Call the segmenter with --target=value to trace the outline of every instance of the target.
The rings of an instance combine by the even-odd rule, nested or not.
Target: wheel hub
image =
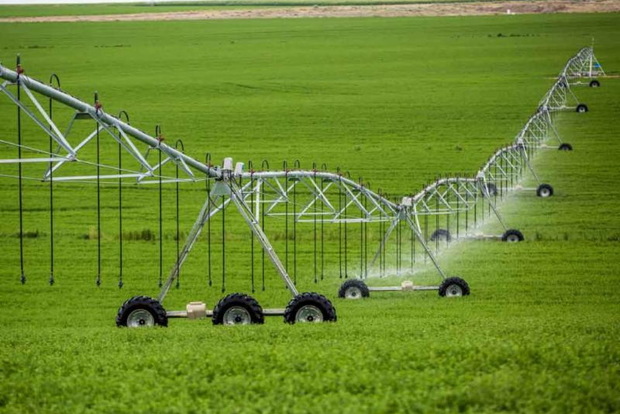
[[[303,322],[318,323],[323,321],[323,314],[319,308],[314,305],[305,305],[298,310],[296,314],[296,322]]]
[[[356,286],[352,286],[347,289],[345,293],[345,298],[348,299],[359,299],[362,297],[362,293],[360,289]]]
[[[450,285],[446,290],[446,296],[449,297],[455,297],[462,296],[463,294],[462,288],[458,285]]]
[[[136,309],[129,314],[127,318],[127,327],[136,327],[155,326],[155,320],[152,314],[148,310],[144,309]]]
[[[239,306],[233,306],[225,311],[223,318],[223,324],[228,325],[244,325],[251,324],[252,321],[251,316],[247,309]]]

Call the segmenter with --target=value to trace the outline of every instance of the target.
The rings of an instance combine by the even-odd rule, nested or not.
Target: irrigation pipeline
[[[378,258],[380,275],[387,273],[387,244],[391,234],[395,232],[397,274],[403,270],[403,225],[410,225],[410,266],[416,261],[416,238],[428,258],[437,266],[436,259],[424,241],[435,241],[435,253],[439,252],[441,240],[449,244],[452,239],[449,229],[456,223],[456,238],[474,226],[487,215],[495,215],[505,230],[509,230],[497,210],[497,200],[513,189],[526,170],[531,171],[540,188],[544,185],[530,164],[531,157],[553,136],[567,150],[554,125],[552,112],[570,109],[584,112],[585,105],[578,102],[570,86],[581,84],[579,79],[605,75],[591,48],[583,48],[569,60],[552,86],[539,103],[538,108],[517,135],[513,143],[497,150],[473,177],[457,176],[439,178],[416,193],[393,202],[382,191],[374,192],[360,178],[357,182],[341,172],[329,173],[324,163],[320,172],[314,163],[312,170],[302,170],[298,160],[290,170],[285,162],[281,171],[271,171],[265,161],[260,170],[245,172],[241,163],[233,167],[230,158],[221,166],[213,166],[208,153],[204,163],[187,156],[180,140],[174,148],[164,143],[159,125],[151,136],[129,125],[129,117],[122,111],[117,118],[105,113],[96,96],[94,105],[90,105],[62,91],[57,76],[55,88],[26,76],[18,58],[16,72],[0,65],[1,92],[17,105],[17,160],[0,160],[4,164],[18,163],[20,226],[20,255],[21,281],[25,284],[23,232],[22,163],[44,163],[49,167],[42,180],[50,182],[50,230],[54,232],[53,182],[68,181],[97,182],[97,238],[98,264],[97,285],[101,284],[101,181],[111,179],[118,180],[119,190],[120,271],[118,285],[123,287],[122,202],[122,179],[132,179],[141,185],[154,181],[159,187],[159,283],[165,291],[176,279],[176,287],[180,285],[180,268],[206,222],[208,246],[207,265],[208,285],[212,286],[211,218],[220,211],[222,215],[222,291],[226,285],[226,207],[232,200],[251,228],[251,285],[254,292],[254,243],[257,239],[263,247],[261,255],[261,288],[265,289],[265,259],[267,254],[292,292],[297,281],[298,224],[311,221],[313,228],[313,281],[323,280],[325,275],[325,223],[338,224],[338,259],[341,278],[349,278],[350,223],[359,223],[359,276],[368,276],[368,223],[378,223],[382,237],[379,249],[370,261],[371,267]],[[207,201],[184,246],[180,247],[179,208],[179,181],[197,181],[195,171],[206,176]],[[165,283],[163,279],[163,183],[176,182],[176,264]],[[23,112],[49,136],[49,151],[46,158],[22,158],[22,114]],[[96,141],[96,176],[61,175],[62,167],[70,162],[89,163],[80,157],[81,151],[94,137]],[[285,265],[281,264],[265,234],[268,216],[284,215],[285,231]],[[100,134],[111,136],[118,144],[118,174],[103,175],[100,155]],[[86,118],[95,120],[95,131],[77,144],[71,144],[67,138],[75,120]],[[60,102],[76,111],[65,133],[61,133],[52,116],[52,102]],[[137,171],[125,169],[121,161],[122,154],[129,154],[141,167]],[[174,177],[164,177],[163,166],[170,161],[176,165]],[[33,92],[49,98],[49,112],[45,112]],[[288,280],[289,256],[289,236],[292,242],[292,281]],[[53,238],[51,242],[50,284],[54,283]],[[156,164],[147,160],[150,149],[158,152]],[[223,193],[213,195],[219,185],[230,187]],[[136,144],[146,144],[148,148],[144,157]],[[429,219],[433,217],[435,233],[429,235]],[[441,233],[440,215],[445,215],[445,232]],[[22,92],[30,99],[31,107],[23,103]],[[16,96],[9,88],[16,85]],[[268,190],[277,195],[270,199]],[[211,188],[211,178],[217,181]],[[281,206],[285,213],[277,213]],[[54,153],[53,144],[59,147]]]

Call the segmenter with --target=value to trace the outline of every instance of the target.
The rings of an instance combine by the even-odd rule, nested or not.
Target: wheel
[[[262,308],[254,298],[248,295],[240,293],[234,293],[228,295],[220,300],[215,307],[213,311],[212,323],[215,325],[235,325],[264,324],[264,316]]]
[[[351,299],[359,299],[369,297],[369,290],[366,284],[362,280],[356,279],[351,279],[344,282],[341,286],[338,292],[338,297],[342,298]]]
[[[576,108],[576,112],[580,113],[584,113],[588,112],[588,108],[586,104],[578,104]]]
[[[431,241],[437,241],[435,240],[446,241],[451,241],[451,235],[449,231],[445,229],[436,229],[432,234],[430,238]]]
[[[469,286],[466,281],[459,277],[451,277],[444,280],[439,287],[439,292],[438,292],[441,297],[451,297],[466,296],[470,294],[470,290]]]
[[[168,323],[166,312],[162,306],[157,300],[144,296],[135,296],[126,301],[119,309],[116,319],[116,325],[120,327],[124,326],[132,328],[151,326],[162,326],[166,327]]]
[[[546,184],[543,184],[539,185],[536,192],[538,196],[544,198],[551,197],[553,194],[553,187],[550,185]]]
[[[487,183],[485,184],[486,190],[489,196],[494,196],[498,194],[497,186],[493,183]],[[485,196],[486,196],[486,194],[482,194]]]
[[[508,229],[502,236],[502,241],[514,243],[512,242],[520,242],[524,240],[524,236],[523,235],[519,230],[513,229]]]
[[[572,145],[568,143],[562,143],[558,148],[558,150],[565,151],[572,151],[573,149]]]
[[[591,82],[590,80],[589,86],[593,88],[597,88],[600,87],[600,82],[597,80],[592,80]]]
[[[291,324],[298,323],[304,323],[308,322],[313,323],[336,321],[337,319],[336,311],[331,302],[325,296],[315,293],[303,293],[294,297],[288,304],[284,313],[284,321]]]

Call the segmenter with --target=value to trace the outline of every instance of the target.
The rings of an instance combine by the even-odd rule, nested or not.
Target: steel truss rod
[[[151,136],[121,120],[104,112],[100,105],[91,105],[74,97],[63,91],[22,74],[18,73],[0,65],[0,77],[6,81],[0,86],[0,90],[14,102],[15,98],[7,87],[18,82],[24,87],[33,103],[44,119],[45,123],[39,120],[34,113],[16,102],[21,107],[27,110],[28,115],[50,136],[67,152],[67,158],[76,157],[77,149],[70,145],[62,133],[58,129],[37,101],[31,91],[52,99],[65,105],[97,121],[104,129],[119,130],[128,142],[127,137],[131,137],[163,152],[170,158],[176,162],[180,162],[184,170],[192,168],[213,178],[219,178],[221,173],[219,168],[206,165],[186,155],[172,147],[162,142],[158,138]],[[144,165],[144,159],[137,157],[134,145],[128,144],[132,149],[131,153]]]
[[[575,108],[576,105],[568,106],[569,98],[573,98],[571,102],[578,102],[578,100],[572,91],[567,77],[563,75],[557,79],[553,85],[543,97],[539,103],[539,110],[557,111]]]
[[[163,285],[160,293],[157,300],[162,303],[169,290],[179,275],[180,270],[199,237],[205,224],[209,219],[222,210],[231,202],[230,198],[225,199],[221,196],[208,194],[207,199],[203,205],[197,218],[192,228],[189,233],[184,245],[180,252],[177,260],[167,279]]]
[[[388,221],[398,214],[399,206],[376,193],[361,184],[341,175],[327,172],[295,170],[291,171],[270,171],[242,173],[237,178],[249,180],[247,184],[239,187],[244,201],[253,201],[252,209],[256,218],[261,215],[261,209],[268,216],[279,216],[294,215],[297,222],[313,222],[315,217],[322,217],[324,221],[333,223],[356,222]],[[295,192],[299,207],[295,213],[281,209],[285,204],[291,202],[293,192]],[[338,197],[344,197],[345,201],[339,204]],[[254,194],[254,198],[250,200],[250,194]]]

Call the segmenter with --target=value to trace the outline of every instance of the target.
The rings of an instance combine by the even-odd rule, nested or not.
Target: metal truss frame
[[[175,148],[164,143],[161,136],[154,137],[105,112],[96,97],[93,105],[88,104],[63,91],[0,65],[0,77],[5,80],[0,86],[0,91],[29,117],[44,135],[48,136],[56,143],[57,148],[53,153],[43,150],[36,151],[44,157],[0,160],[1,164],[22,163],[42,163],[50,165],[42,177],[42,181],[82,181],[94,179],[98,176],[72,175],[61,175],[62,167],[73,162],[88,162],[80,158],[80,154],[94,139],[98,134],[103,133],[119,144],[136,162],[138,169],[132,170],[125,168],[114,174],[99,175],[99,179],[106,180],[123,178],[133,179],[138,183],[148,182],[150,179],[162,177],[161,170],[163,166],[171,162],[177,165],[185,174],[184,178],[167,177],[165,182],[190,181],[197,181],[193,170],[204,174],[208,177],[219,177],[220,173],[217,169],[206,165],[184,154]],[[33,92],[62,103],[75,111],[63,133],[55,123]],[[83,137],[75,139],[70,135],[77,121],[92,120],[96,124],[93,131]],[[30,105],[16,96],[9,88],[18,87],[25,93]],[[165,158],[153,162],[148,160],[151,151],[161,151]],[[148,145],[142,154],[137,147],[141,144]],[[116,169],[116,167],[108,165],[100,165],[105,168]]]
[[[553,123],[552,112],[570,108],[568,100],[578,101],[570,87],[569,79],[604,73],[590,48],[584,48],[568,62],[558,78],[540,102],[538,111],[531,116],[512,144],[496,151],[474,177],[453,177],[436,180],[415,195],[404,197],[399,204],[342,175],[316,170],[244,171],[240,162],[233,168],[231,159],[227,157],[221,167],[204,164],[165,144],[161,136],[152,136],[105,112],[96,97],[92,106],[61,90],[24,75],[20,69],[13,71],[0,65],[1,92],[23,111],[58,146],[55,152],[37,150],[40,157],[0,160],[2,164],[21,163],[43,163],[49,166],[42,177],[42,181],[82,181],[94,179],[131,179],[138,183],[161,182],[195,181],[215,179],[216,183],[204,203],[175,264],[162,288],[158,300],[162,302],[199,237],[205,223],[232,203],[260,243],[292,295],[297,296],[298,292],[262,227],[261,216],[290,217],[297,222],[311,222],[319,219],[327,223],[360,223],[383,222],[389,223],[373,261],[385,247],[393,230],[402,222],[410,229],[443,279],[447,278],[422,234],[419,217],[434,215],[448,215],[471,210],[479,202],[486,203],[506,230],[493,197],[499,192],[513,190],[526,169],[530,170],[539,185],[540,181],[529,162],[536,150],[543,147],[550,136],[562,142]],[[84,162],[80,157],[81,151],[101,133],[112,138],[135,160],[139,168],[135,170],[124,169],[115,174],[97,176],[77,175],[61,175],[62,167],[73,162]],[[35,93],[66,105],[76,111],[63,133],[42,106]],[[75,122],[83,119],[95,122],[95,130],[76,141],[70,134]],[[163,181],[162,167],[172,161],[186,174],[183,178],[168,177]],[[29,101],[29,106],[11,91],[11,87],[21,88]],[[165,158],[149,163],[148,154],[158,150]],[[145,144],[147,148],[142,153],[137,146]],[[287,207],[292,201],[295,207],[292,213]]]
[[[571,80],[571,84],[577,85],[580,84],[584,84],[583,82],[575,81],[575,79],[586,78],[593,78],[606,75],[602,67],[594,53],[593,47],[584,47],[574,56],[570,58],[561,72],[560,76]]]

